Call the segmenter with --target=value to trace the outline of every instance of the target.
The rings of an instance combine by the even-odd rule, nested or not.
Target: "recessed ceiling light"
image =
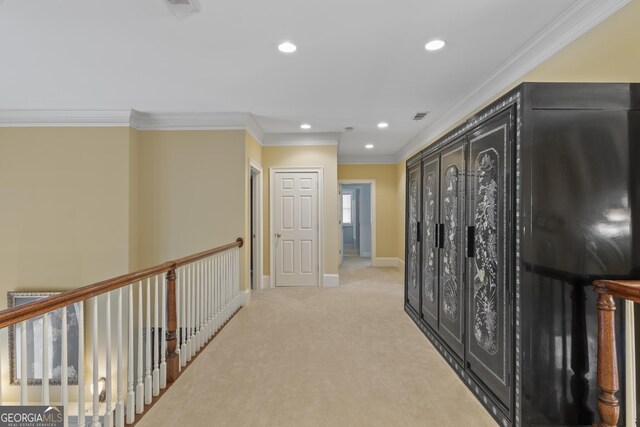
[[[390,125],[386,122],[381,122],[377,124],[378,128],[386,128]]]
[[[278,45],[278,48],[280,52],[289,54],[293,53],[297,50],[297,46],[294,44],[290,42],[286,41]]]
[[[429,42],[425,45],[425,49],[428,51],[434,51],[442,49],[445,45],[445,41],[437,39]]]
[[[373,149],[374,147],[374,145],[372,144],[366,144],[365,147],[367,149]]]
[[[300,125],[300,128],[303,129],[307,130],[311,128],[311,125],[306,123]]]

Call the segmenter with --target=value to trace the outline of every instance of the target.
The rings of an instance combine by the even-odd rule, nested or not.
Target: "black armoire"
[[[524,83],[407,161],[406,201],[405,310],[500,426],[532,426],[589,425],[598,420],[596,372],[597,340],[597,310],[592,281],[601,278],[640,279],[640,84]],[[618,310],[616,316],[621,387],[624,391],[623,354],[624,310]],[[624,406],[623,390],[618,397]]]

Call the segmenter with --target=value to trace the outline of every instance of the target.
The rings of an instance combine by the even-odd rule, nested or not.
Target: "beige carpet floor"
[[[373,268],[367,259],[346,258],[340,272],[340,288],[288,288],[254,292],[252,305],[243,308],[141,421],[140,426],[473,426],[496,426],[494,422],[402,310],[402,274],[399,269]]]

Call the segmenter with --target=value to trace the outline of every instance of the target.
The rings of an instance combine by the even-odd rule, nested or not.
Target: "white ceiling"
[[[574,4],[576,0],[467,0],[445,1],[421,0],[334,0],[312,1],[290,0],[200,0],[202,12],[178,22],[161,0],[120,0],[98,1],[76,0],[5,0],[0,7],[0,109],[134,109],[145,112],[251,112],[265,133],[299,133],[302,121],[312,124],[311,132],[342,132],[347,125],[356,129],[340,137],[340,156],[395,156],[413,139],[424,133],[455,105],[489,78],[497,69]],[[447,46],[440,52],[425,52],[424,44],[435,37],[445,39]],[[275,46],[286,39],[299,46],[294,55],[281,55]],[[429,110],[430,114],[421,123],[410,120],[415,113]],[[375,126],[381,120],[389,122],[390,128],[381,131]],[[375,150],[364,150],[364,143],[374,143]]]

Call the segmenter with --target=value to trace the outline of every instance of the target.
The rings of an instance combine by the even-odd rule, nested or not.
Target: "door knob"
[[[280,233],[276,233],[276,237],[279,238],[281,237],[281,234]]]

